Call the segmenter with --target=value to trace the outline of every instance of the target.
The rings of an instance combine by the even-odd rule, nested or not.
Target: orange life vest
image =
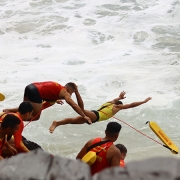
[[[124,160],[120,160],[120,167],[125,167],[125,163]]]
[[[90,166],[91,170],[91,174],[93,175],[98,172],[106,168],[106,167],[110,167],[110,166],[106,158],[106,154],[108,149],[113,143],[114,142],[108,142],[104,144],[103,144],[92,149],[91,151],[98,152],[100,147],[102,149],[100,153],[97,156],[95,163],[94,163]],[[101,138],[96,138],[93,142],[92,144],[94,144],[101,141]]]

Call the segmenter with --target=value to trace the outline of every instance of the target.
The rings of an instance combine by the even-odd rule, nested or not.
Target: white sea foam
[[[158,139],[144,122],[152,120],[158,122],[165,131],[178,146],[180,144],[179,135],[179,123],[180,117],[179,112],[180,78],[179,74],[180,70],[180,50],[179,1],[175,0],[160,1],[150,0],[111,0],[111,2],[106,0],[101,1],[73,0],[27,0],[9,1],[1,0],[0,5],[0,73],[1,93],[6,94],[6,100],[0,104],[1,109],[16,106],[22,101],[24,88],[28,84],[35,81],[41,81],[52,80],[57,81],[63,85],[67,82],[72,81],[76,82],[81,93],[87,109],[97,109],[101,104],[118,96],[121,90],[127,91],[127,97],[123,103],[129,103],[143,100],[150,95],[153,99],[146,104],[136,108],[120,112],[116,117],[120,119],[156,139]],[[60,106],[56,105],[43,112],[40,120],[29,124],[24,130],[24,134],[27,138],[35,141],[41,145],[45,150],[55,154],[67,157],[74,158],[79,150],[88,139],[98,136],[103,136],[106,125],[108,121],[91,125],[93,126],[81,125],[68,125],[57,128],[53,134],[49,134],[48,129],[51,123],[54,119],[58,120],[67,117],[72,117],[77,115],[67,104]],[[123,126],[121,134],[117,142],[122,142],[127,146],[128,150],[127,160],[138,159],[159,155],[167,156],[172,155],[170,151],[137,132],[121,122]],[[111,117],[111,121],[116,120]]]

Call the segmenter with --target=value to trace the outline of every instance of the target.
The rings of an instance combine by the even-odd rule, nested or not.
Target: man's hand
[[[17,150],[8,143],[6,141],[6,148],[10,151],[12,155],[16,155],[18,153]]]
[[[123,91],[122,91],[119,96],[120,100],[121,99],[127,98],[125,96],[126,93]]]
[[[59,100],[56,101],[57,104],[59,104],[63,105],[65,103],[63,101],[59,99]]]
[[[92,122],[90,118],[86,116],[83,118],[90,124],[92,124]]]
[[[9,149],[13,155],[16,155],[18,153],[16,149],[13,147],[11,145]]]
[[[153,98],[151,97],[149,97],[145,99],[144,102],[147,102]]]

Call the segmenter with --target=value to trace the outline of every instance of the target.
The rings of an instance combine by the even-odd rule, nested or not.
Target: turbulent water
[[[31,82],[52,80],[64,85],[71,80],[77,84],[85,104],[86,109],[96,109],[103,103],[118,97],[120,92],[124,90],[127,94],[122,103],[129,103],[137,101],[141,101],[150,96],[152,100],[147,103],[135,108],[120,111],[115,117],[103,122],[90,125],[69,125],[58,127],[52,135],[47,131],[53,120],[59,120],[64,118],[78,116],[68,104],[61,105],[55,105],[42,113],[40,120],[29,124],[24,130],[23,135],[28,139],[36,142],[42,146],[44,150],[53,154],[74,159],[81,148],[87,140],[98,136],[103,137],[106,124],[110,121],[116,121],[121,123],[122,127],[117,143],[122,143],[129,149],[125,161],[138,160],[155,156],[168,156],[179,157],[151,139],[161,142],[145,122],[150,121],[156,121],[164,131],[178,147],[180,143],[180,73],[180,0],[174,0],[98,0],[25,0],[0,0],[0,92],[6,96],[6,100],[0,103],[1,109],[19,106],[22,101],[25,86]],[[153,139],[147,137],[136,131],[133,127]],[[72,98],[76,100],[74,94]],[[128,123],[131,127],[124,123]]]

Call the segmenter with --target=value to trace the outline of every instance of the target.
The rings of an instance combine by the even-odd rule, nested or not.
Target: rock
[[[139,161],[134,161],[127,163],[126,168],[115,167],[113,168],[108,168],[96,174],[92,177],[90,173],[90,169],[88,165],[78,160],[74,160],[57,156],[49,155],[51,154],[46,153],[40,149],[35,150],[28,153],[23,153],[18,155],[11,158],[0,161],[0,180],[176,180],[180,179],[180,160],[170,157],[156,157]]]
[[[84,163],[79,161],[69,159],[51,155],[39,149],[35,150],[28,153],[22,153],[11,158],[0,161],[0,180],[91,180],[91,177],[90,170],[87,164]]]
[[[106,169],[93,176],[93,180],[110,180],[108,179],[115,180],[176,180],[180,179],[180,160],[170,157],[155,157],[157,158],[153,158],[139,161],[134,161],[127,163],[127,164],[126,168],[117,168],[119,167]]]

